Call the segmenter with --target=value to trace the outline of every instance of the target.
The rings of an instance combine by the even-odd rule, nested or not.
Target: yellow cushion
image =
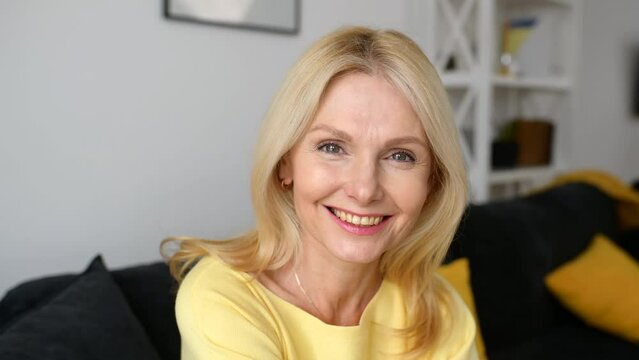
[[[438,273],[444,277],[457,291],[460,295],[470,310],[477,324],[479,324],[470,282],[470,276],[469,263],[467,258],[460,258],[448,264],[444,265],[439,268]],[[478,325],[476,340],[477,348],[480,359],[487,360],[485,346]]]
[[[550,290],[565,306],[592,326],[617,335],[635,343],[639,343],[639,263],[602,234],[598,234],[584,252],[546,276],[545,283]]]

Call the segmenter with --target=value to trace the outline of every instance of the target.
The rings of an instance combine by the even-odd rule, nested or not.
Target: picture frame
[[[202,24],[263,31],[293,35],[299,33],[300,23],[300,0],[271,0],[267,1],[259,0],[163,0],[163,11],[166,19]]]

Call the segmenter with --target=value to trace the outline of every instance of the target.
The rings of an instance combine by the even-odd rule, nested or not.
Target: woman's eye
[[[401,162],[415,162],[415,158],[410,153],[403,151],[393,153],[390,157],[390,159]]]
[[[321,144],[318,148],[318,150],[331,154],[339,154],[344,151],[342,149],[338,144],[332,143],[324,143],[326,144]]]

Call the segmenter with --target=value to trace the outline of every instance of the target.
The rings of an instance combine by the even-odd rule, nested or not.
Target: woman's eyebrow
[[[403,136],[405,137],[400,137],[392,139],[386,142],[386,146],[388,147],[400,145],[413,143],[421,146],[428,150],[429,148],[426,142],[418,137],[412,136]]]
[[[346,141],[348,142],[352,140],[352,137],[347,133],[341,130],[335,128],[328,125],[322,124],[317,124],[309,130],[309,133],[322,130],[330,133],[337,138],[341,140]]]

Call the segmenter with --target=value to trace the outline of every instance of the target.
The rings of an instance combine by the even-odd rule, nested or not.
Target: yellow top
[[[337,326],[327,324],[301,309],[277,296],[248,274],[235,270],[219,259],[209,256],[200,261],[184,279],[178,292],[176,303],[176,315],[182,343],[181,360],[204,359],[257,359],[261,360],[280,359],[373,359],[394,358],[389,354],[396,354],[404,350],[404,342],[388,333],[388,328],[401,329],[407,323],[405,307],[400,289],[392,282],[384,280],[380,288],[366,308],[358,326]],[[455,360],[460,359],[478,359],[474,343],[476,325],[468,309],[456,292],[447,284],[453,298],[455,321],[448,320],[445,325],[447,337],[429,359]],[[445,315],[450,312],[446,309],[441,309]]]

